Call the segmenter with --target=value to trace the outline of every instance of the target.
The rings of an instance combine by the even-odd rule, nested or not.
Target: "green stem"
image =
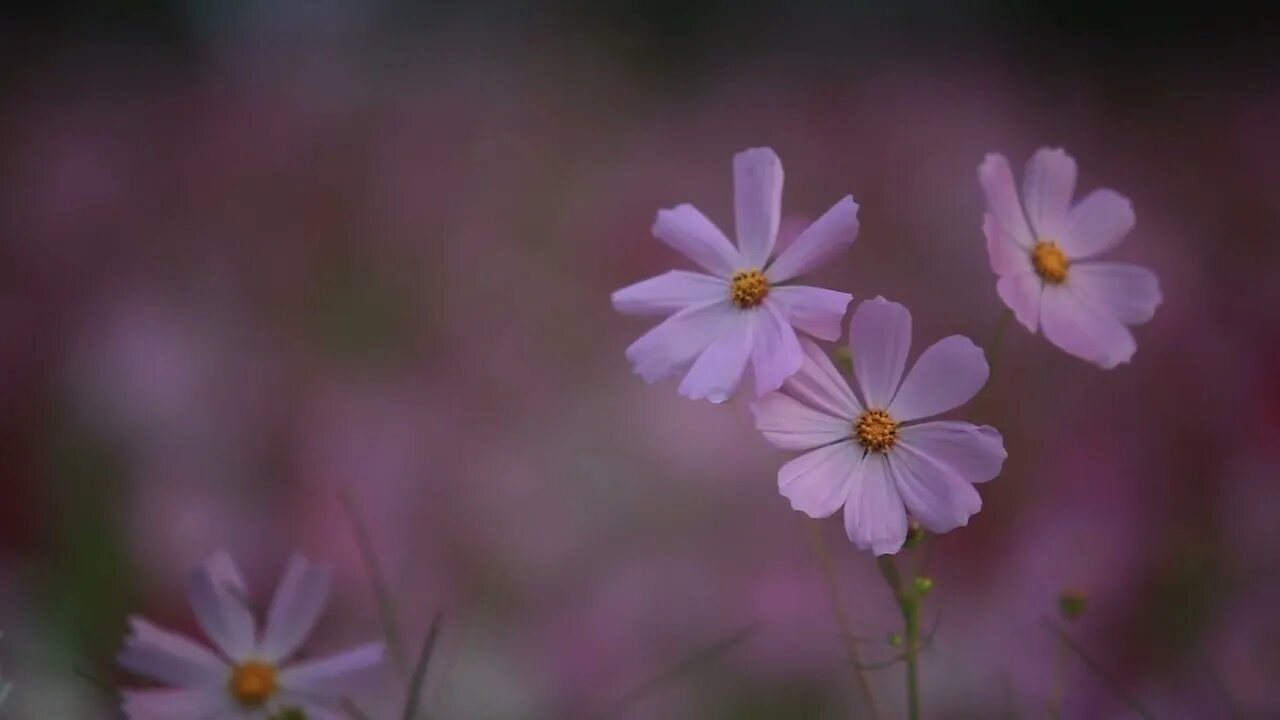
[[[899,571],[891,555],[882,555],[877,558],[878,566],[898,605],[904,622],[903,655],[906,670],[907,714],[908,720],[919,720],[921,716],[918,665],[920,630],[920,595],[913,585],[909,588],[903,584]]]
[[[835,621],[842,639],[847,661],[867,710],[867,717],[873,720],[878,720],[879,715],[870,684],[864,672],[857,645],[857,637],[854,633],[841,596],[830,553],[823,537],[821,523],[814,519],[806,518],[806,525],[814,552],[817,557]]]
[[[986,347],[986,351],[989,368],[989,374],[993,375],[997,362],[999,349],[1001,345],[1003,337],[1013,315],[1011,311],[1006,308],[1001,314],[996,324],[991,337]]]

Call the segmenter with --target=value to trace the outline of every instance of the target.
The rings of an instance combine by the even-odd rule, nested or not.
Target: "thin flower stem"
[[[841,596],[830,553],[823,537],[821,523],[811,518],[806,518],[806,525],[814,552],[817,557],[835,621],[839,630],[849,665],[859,692],[867,709],[867,717],[873,720],[878,720],[879,715],[870,684],[865,674],[857,646],[857,637],[854,632]]]
[[[903,641],[904,645],[903,658],[906,670],[907,714],[908,720],[919,720],[921,716],[918,670],[920,623],[920,594],[915,589],[904,586],[899,572],[892,555],[882,555],[877,558],[878,566],[898,605],[904,622]]]
[[[993,375],[997,364],[998,355],[1002,342],[1003,337],[1013,315],[1010,310],[1005,309],[1001,314],[997,321],[992,333],[991,337],[986,347],[986,352],[989,368],[989,375]]]
[[[408,679],[408,670],[400,642],[396,611],[367,526],[356,504],[354,497],[345,488],[340,491],[340,499],[352,529],[366,574],[371,584],[385,636],[387,652],[401,679]]]
[[[1070,651],[1065,635],[1059,635],[1058,639],[1052,687],[1048,703],[1047,716],[1050,720],[1060,720],[1065,696],[1065,684],[1066,666]]]

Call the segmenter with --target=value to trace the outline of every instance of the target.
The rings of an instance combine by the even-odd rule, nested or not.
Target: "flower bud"
[[[1058,607],[1060,615],[1066,620],[1074,620],[1083,615],[1087,608],[1088,597],[1086,591],[1080,588],[1068,588],[1061,592],[1058,599]]]
[[[927,594],[932,588],[934,583],[932,579],[924,576],[919,576],[914,579],[914,587],[917,595],[922,596]]]
[[[892,632],[887,636],[887,641],[890,646],[896,648],[901,647],[904,641],[903,637],[900,633]]]

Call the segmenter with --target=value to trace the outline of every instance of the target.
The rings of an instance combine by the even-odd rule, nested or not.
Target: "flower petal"
[[[1042,298],[1041,313],[1041,325],[1046,338],[1066,352],[1096,364],[1105,369],[1110,369],[1121,363],[1128,362],[1136,350],[1136,343],[1131,333],[1118,319],[1076,295],[1069,282],[1058,286],[1047,286]]]
[[[779,256],[766,271],[767,278],[774,283],[784,282],[814,269],[835,254],[852,245],[856,238],[859,225],[858,216],[859,206],[851,196],[845,196],[799,235]]]
[[[850,322],[849,345],[853,361],[854,373],[862,391],[862,398],[870,408],[885,409],[892,400],[901,380],[911,340],[911,315],[905,307],[879,296],[859,304]]]
[[[772,445],[787,450],[807,450],[849,439],[851,425],[848,419],[833,416],[805,404],[781,392],[774,392],[754,401],[751,406],[757,428]]]
[[[309,693],[324,696],[340,696],[346,688],[335,686],[335,682],[347,676],[374,667],[382,662],[385,650],[381,642],[365,644],[344,652],[289,666],[282,669],[279,675],[281,688],[291,691]]]
[[[678,388],[679,395],[692,399],[707,399],[714,403],[722,403],[730,397],[739,385],[752,350],[756,313],[748,311],[737,311],[723,326],[719,334],[695,361]]]
[[[269,609],[267,621],[259,653],[266,660],[278,663],[296,651],[314,627],[328,600],[330,578],[327,569],[309,563],[305,558],[295,555],[289,562]]]
[[[991,268],[998,275],[1003,277],[1033,270],[1028,250],[1019,244],[1006,232],[996,216],[988,211],[984,216],[983,231],[986,238],[986,244]]]
[[[905,541],[908,527],[904,505],[890,475],[888,461],[883,453],[871,452],[866,454],[860,472],[854,475],[845,505],[844,516],[846,533],[851,541],[860,549],[871,550],[877,555],[893,554],[899,551]]]
[[[764,268],[774,247],[779,228],[784,175],[781,161],[771,148],[752,148],[734,155],[735,214],[737,237],[741,255],[750,267]]]
[[[835,513],[845,502],[855,478],[860,475],[863,462],[863,450],[851,442],[840,442],[811,451],[784,464],[778,474],[779,492],[791,502],[793,508],[813,518],[825,518]]]
[[[891,416],[900,422],[936,415],[959,406],[973,397],[985,384],[989,376],[989,368],[982,350],[966,337],[957,335],[942,339],[925,350],[906,377],[888,409]]]
[[[126,690],[122,692],[122,710],[129,720],[173,720],[177,718],[187,718],[191,720],[207,720],[237,710],[232,697],[223,687],[216,690],[208,689],[164,689]]]
[[[776,305],[785,319],[795,328],[817,338],[829,341],[837,341],[841,335],[843,317],[852,298],[850,294],[828,289],[803,286],[781,286],[770,289],[765,305]]]
[[[967,524],[969,518],[981,509],[982,501],[973,484],[962,479],[956,471],[937,462],[909,446],[895,446],[891,452],[889,462],[895,485],[907,509],[931,532],[943,533]]]
[[[716,226],[698,210],[690,204],[683,204],[676,207],[659,211],[652,232],[656,237],[682,253],[713,274],[723,278],[727,278],[746,264],[739,252]]]
[[[1000,433],[990,426],[978,426],[967,422],[945,421],[935,421],[900,427],[896,444],[907,447],[954,471],[962,479],[970,483],[979,483],[989,481],[998,475],[1007,456]]]
[[[1071,266],[1067,282],[1075,294],[1091,304],[1108,312],[1126,325],[1136,325],[1150,321],[1162,299],[1158,278],[1148,269],[1133,264],[1100,262],[1083,262]]]
[[[1062,236],[1077,177],[1077,168],[1075,160],[1061,149],[1041,148],[1032,157],[1028,164],[1024,181],[1024,201],[1029,222],[1037,237],[1041,239],[1057,241]]]
[[[801,339],[801,346],[805,356],[801,369],[784,383],[784,391],[802,401],[832,416],[844,418],[847,422],[851,422],[862,413],[863,409],[852,390],[824,351],[811,340]]]
[[[120,665],[132,672],[153,680],[184,688],[199,688],[222,687],[228,679],[229,665],[209,649],[186,636],[162,629],[141,618],[133,617],[130,621],[131,631],[118,658]]]
[[[794,330],[785,320],[774,306],[767,303],[755,310],[752,358],[754,368],[757,397],[779,389],[787,378],[799,371],[804,357]]]
[[[698,355],[708,347],[721,331],[724,325],[734,319],[739,312],[726,300],[686,308],[676,313],[644,334],[627,348],[626,357],[632,363],[634,371],[648,382],[653,383],[675,374],[690,365]]]
[[[997,220],[1007,237],[1028,250],[1032,247],[1034,240],[1019,200],[1015,183],[1008,161],[1003,155],[992,153],[987,155],[978,170],[978,177],[985,194],[989,211]]]
[[[666,314],[676,312],[689,306],[712,303],[729,297],[729,289],[725,280],[701,273],[678,270],[674,270],[649,278],[614,292],[611,297],[614,308],[623,314]]]
[[[1101,189],[1088,195],[1070,211],[1059,243],[1064,253],[1072,260],[1085,259],[1101,253],[1117,245],[1134,226],[1136,218],[1131,202],[1125,197],[1110,189]]]
[[[1013,312],[1016,320],[1034,334],[1039,326],[1041,307],[1041,300],[1044,284],[1040,277],[1032,269],[1024,272],[999,278],[997,282],[997,292],[1004,303]]]
[[[209,558],[203,566],[192,573],[188,583],[189,599],[198,622],[208,637],[228,659],[236,660],[247,656],[255,650],[255,622],[247,604],[244,582],[229,555],[220,551]]]

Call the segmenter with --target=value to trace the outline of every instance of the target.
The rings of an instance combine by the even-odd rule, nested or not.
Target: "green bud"
[[[1088,599],[1087,592],[1081,588],[1068,588],[1061,592],[1058,599],[1058,607],[1060,615],[1066,620],[1074,620],[1083,615],[1087,608]]]
[[[933,587],[933,581],[931,578],[923,576],[919,576],[914,579],[914,587],[917,594],[922,596],[928,593]]]
[[[900,633],[892,632],[887,636],[887,641],[890,646],[896,648],[901,647],[904,641],[903,637]]]

